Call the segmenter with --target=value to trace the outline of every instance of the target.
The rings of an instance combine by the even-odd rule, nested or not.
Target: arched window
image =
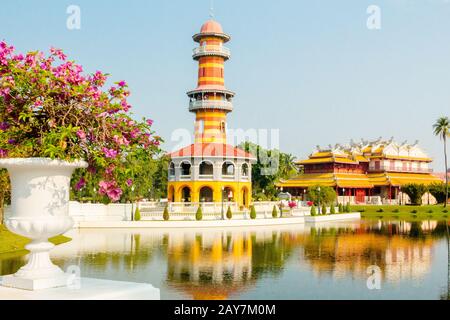
[[[169,166],[169,176],[173,177],[174,175],[175,177],[175,165],[172,161]]]
[[[204,161],[200,163],[199,168],[199,174],[202,175],[213,175],[213,167],[212,163]]]
[[[224,162],[222,166],[222,175],[234,175],[235,171],[235,167],[233,163],[228,161],[226,162]]]
[[[186,187],[183,188],[181,192],[181,198],[183,202],[191,202],[191,192],[190,188],[186,186]]]
[[[244,163],[242,166],[241,171],[241,175],[244,177],[248,177],[249,173],[249,168],[247,163]]]
[[[213,202],[213,190],[209,187],[202,187],[200,190],[200,195],[199,193],[200,201],[203,202]]]
[[[180,166],[181,168],[181,175],[185,176],[187,175],[191,175],[191,164],[187,161],[183,161]]]

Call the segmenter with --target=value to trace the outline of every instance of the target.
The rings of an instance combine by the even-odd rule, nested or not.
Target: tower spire
[[[214,0],[210,0],[210,10],[209,15],[211,19],[214,19]]]

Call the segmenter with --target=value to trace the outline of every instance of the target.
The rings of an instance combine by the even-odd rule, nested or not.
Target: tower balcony
[[[193,58],[196,60],[201,57],[206,56],[220,56],[226,59],[226,60],[230,58],[231,54],[230,50],[227,48],[223,46],[219,45],[205,45],[193,49]]]
[[[232,112],[233,108],[232,102],[225,100],[195,100],[190,102],[189,107],[189,111],[194,111],[204,109],[218,109]]]

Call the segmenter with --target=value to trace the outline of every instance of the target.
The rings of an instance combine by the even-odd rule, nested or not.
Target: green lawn
[[[2,225],[0,225],[0,254],[4,254],[17,253],[23,250],[26,254],[25,245],[31,241],[27,238],[14,234],[9,231]],[[56,245],[70,241],[71,239],[67,237],[60,235],[49,239],[52,243]]]
[[[409,219],[407,218],[416,219],[427,219],[431,218],[436,219],[443,219],[447,220],[450,219],[450,206],[445,209],[449,212],[445,212],[443,205],[425,205],[421,206],[399,205],[389,205],[375,206],[366,205],[362,206],[352,206],[352,211],[357,211],[361,212],[361,216],[365,218],[386,218],[396,218]]]

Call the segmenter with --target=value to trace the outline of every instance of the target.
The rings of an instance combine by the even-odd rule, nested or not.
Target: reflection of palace
[[[370,142],[352,143],[347,146],[342,145],[330,146],[326,148],[317,147],[317,150],[310,155],[309,159],[299,161],[298,165],[303,168],[304,173],[289,180],[282,181],[276,185],[295,195],[302,196],[308,187],[318,185],[333,187],[340,198],[340,202],[365,203],[391,203],[404,202],[409,199],[406,194],[402,194],[401,187],[406,184],[413,183],[428,184],[442,181],[437,177],[431,174],[432,170],[428,167],[431,160],[416,143],[412,145],[405,143],[399,144],[392,140],[386,141],[379,140]],[[427,197],[423,203],[427,203]]]
[[[169,237],[168,254],[168,278],[169,284],[191,294],[194,299],[224,299],[234,292],[242,290],[243,285],[251,283],[252,273],[252,241],[250,234],[244,233],[231,234],[219,233],[212,234],[198,235],[193,234],[189,237],[181,236]]]
[[[362,278],[368,277],[366,271],[368,266],[373,265],[380,267],[383,274],[383,281],[392,282],[397,282],[403,279],[422,279],[430,269],[432,258],[434,239],[430,236],[430,232],[436,229],[438,223],[425,221],[412,223],[405,222],[391,223],[379,223],[374,226],[364,226],[352,231],[348,231],[323,228],[315,231],[304,243],[304,257],[310,264],[312,268],[317,274],[328,273],[337,278],[342,278],[349,274]]]
[[[201,299],[221,299],[238,297],[247,290],[257,289],[256,283],[265,279],[281,276],[287,268],[298,268],[292,262],[302,267],[308,266],[314,275],[348,279],[355,278],[363,282],[367,279],[367,266],[376,265],[381,268],[383,281],[394,283],[401,280],[422,279],[429,271],[433,258],[433,248],[436,242],[446,234],[446,223],[432,221],[414,222],[397,221],[391,222],[368,221],[355,223],[328,223],[315,229],[304,225],[245,229],[215,230],[175,230],[171,231],[155,230],[128,231],[118,229],[101,231],[88,229],[71,232],[72,241],[56,247],[52,255],[56,263],[65,268],[72,264],[79,265],[84,275],[94,277],[107,274],[118,280],[125,280],[131,277],[133,281],[145,282],[152,281],[155,285],[162,284],[161,289],[174,292],[188,298]],[[0,260],[0,267],[3,273],[20,264],[15,260]]]
[[[192,37],[200,46],[194,50],[193,58],[198,61],[198,84],[197,88],[187,93],[190,99],[189,111],[195,113],[195,143],[181,149],[170,154],[171,159],[168,175],[168,197],[170,202],[221,202],[224,198],[241,206],[248,206],[251,199],[251,168],[252,162],[257,160],[252,155],[236,147],[227,144],[227,129],[226,120],[227,114],[233,110],[232,99],[235,95],[224,86],[224,62],[230,58],[230,52],[223,44],[230,40],[230,36],[224,33],[220,24],[213,20],[209,20],[201,28],[200,32]]]

